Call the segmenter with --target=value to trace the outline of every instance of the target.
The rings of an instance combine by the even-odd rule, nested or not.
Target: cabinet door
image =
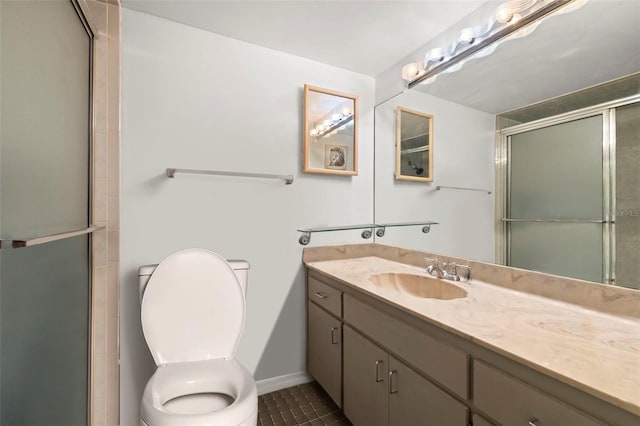
[[[388,425],[388,354],[349,327],[344,325],[344,414],[356,426],[367,426]]]
[[[341,322],[313,303],[308,302],[308,368],[309,372],[332,398],[337,405],[341,406],[342,391],[341,386],[342,349]]]
[[[389,425],[393,426],[414,425],[429,425],[438,426],[442,425],[453,426],[466,426],[468,422],[468,408],[402,363],[389,355]]]

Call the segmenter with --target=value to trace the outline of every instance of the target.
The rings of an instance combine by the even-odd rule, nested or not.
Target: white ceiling
[[[251,1],[241,0],[229,1],[207,0],[121,0],[124,7],[172,20],[230,37],[371,76],[375,76],[387,69],[487,1],[485,0],[429,0],[413,1],[343,0]]]

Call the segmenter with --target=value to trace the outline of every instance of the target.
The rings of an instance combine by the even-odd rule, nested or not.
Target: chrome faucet
[[[457,274],[457,266],[454,262],[449,263],[445,262],[444,264],[443,262],[443,278],[448,280],[455,281],[460,281],[460,277]]]
[[[471,278],[471,268],[467,265],[461,265],[451,262],[444,262],[441,269],[438,258],[424,258],[427,263],[427,273],[430,275],[440,279],[445,279],[453,281],[469,281]],[[460,269],[464,270],[464,272],[461,276],[458,271]]]
[[[439,262],[437,258],[425,258],[425,261],[427,261],[427,266],[426,270],[428,274],[437,278],[443,278],[444,276],[444,272],[439,266]],[[431,261],[433,263],[428,263]]]

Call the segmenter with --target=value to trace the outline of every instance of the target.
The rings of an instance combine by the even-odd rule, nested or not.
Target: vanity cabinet
[[[309,372],[325,390],[338,406],[342,407],[342,325],[339,317],[341,309],[341,292],[321,282],[314,280],[313,285],[310,281],[308,288],[307,319],[307,367]],[[334,316],[337,311],[338,316]]]
[[[459,426],[467,426],[468,409],[416,372],[347,325],[344,325],[344,373],[343,377],[344,387],[344,414],[356,425],[402,425],[425,424]]]
[[[555,379],[525,364],[483,346],[414,314],[402,307],[372,296],[356,288],[314,270],[307,270],[308,316],[308,370],[343,410],[348,419],[356,426],[444,425],[449,426],[569,426],[638,425],[639,417],[569,384]]]

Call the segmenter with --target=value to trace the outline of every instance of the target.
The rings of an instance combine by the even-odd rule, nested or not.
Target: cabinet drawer
[[[340,318],[342,317],[342,292],[339,290],[311,276],[308,277],[308,298],[318,305]]]
[[[348,295],[344,295],[344,319],[362,332],[426,374],[464,399],[469,398],[468,357],[466,353],[441,342],[414,328]]]
[[[543,426],[565,426],[570,425],[591,426],[602,425],[574,408],[492,367],[480,361],[474,361],[473,365],[474,383],[473,388],[474,402],[475,406],[499,422],[504,425],[527,425],[531,422]]]

